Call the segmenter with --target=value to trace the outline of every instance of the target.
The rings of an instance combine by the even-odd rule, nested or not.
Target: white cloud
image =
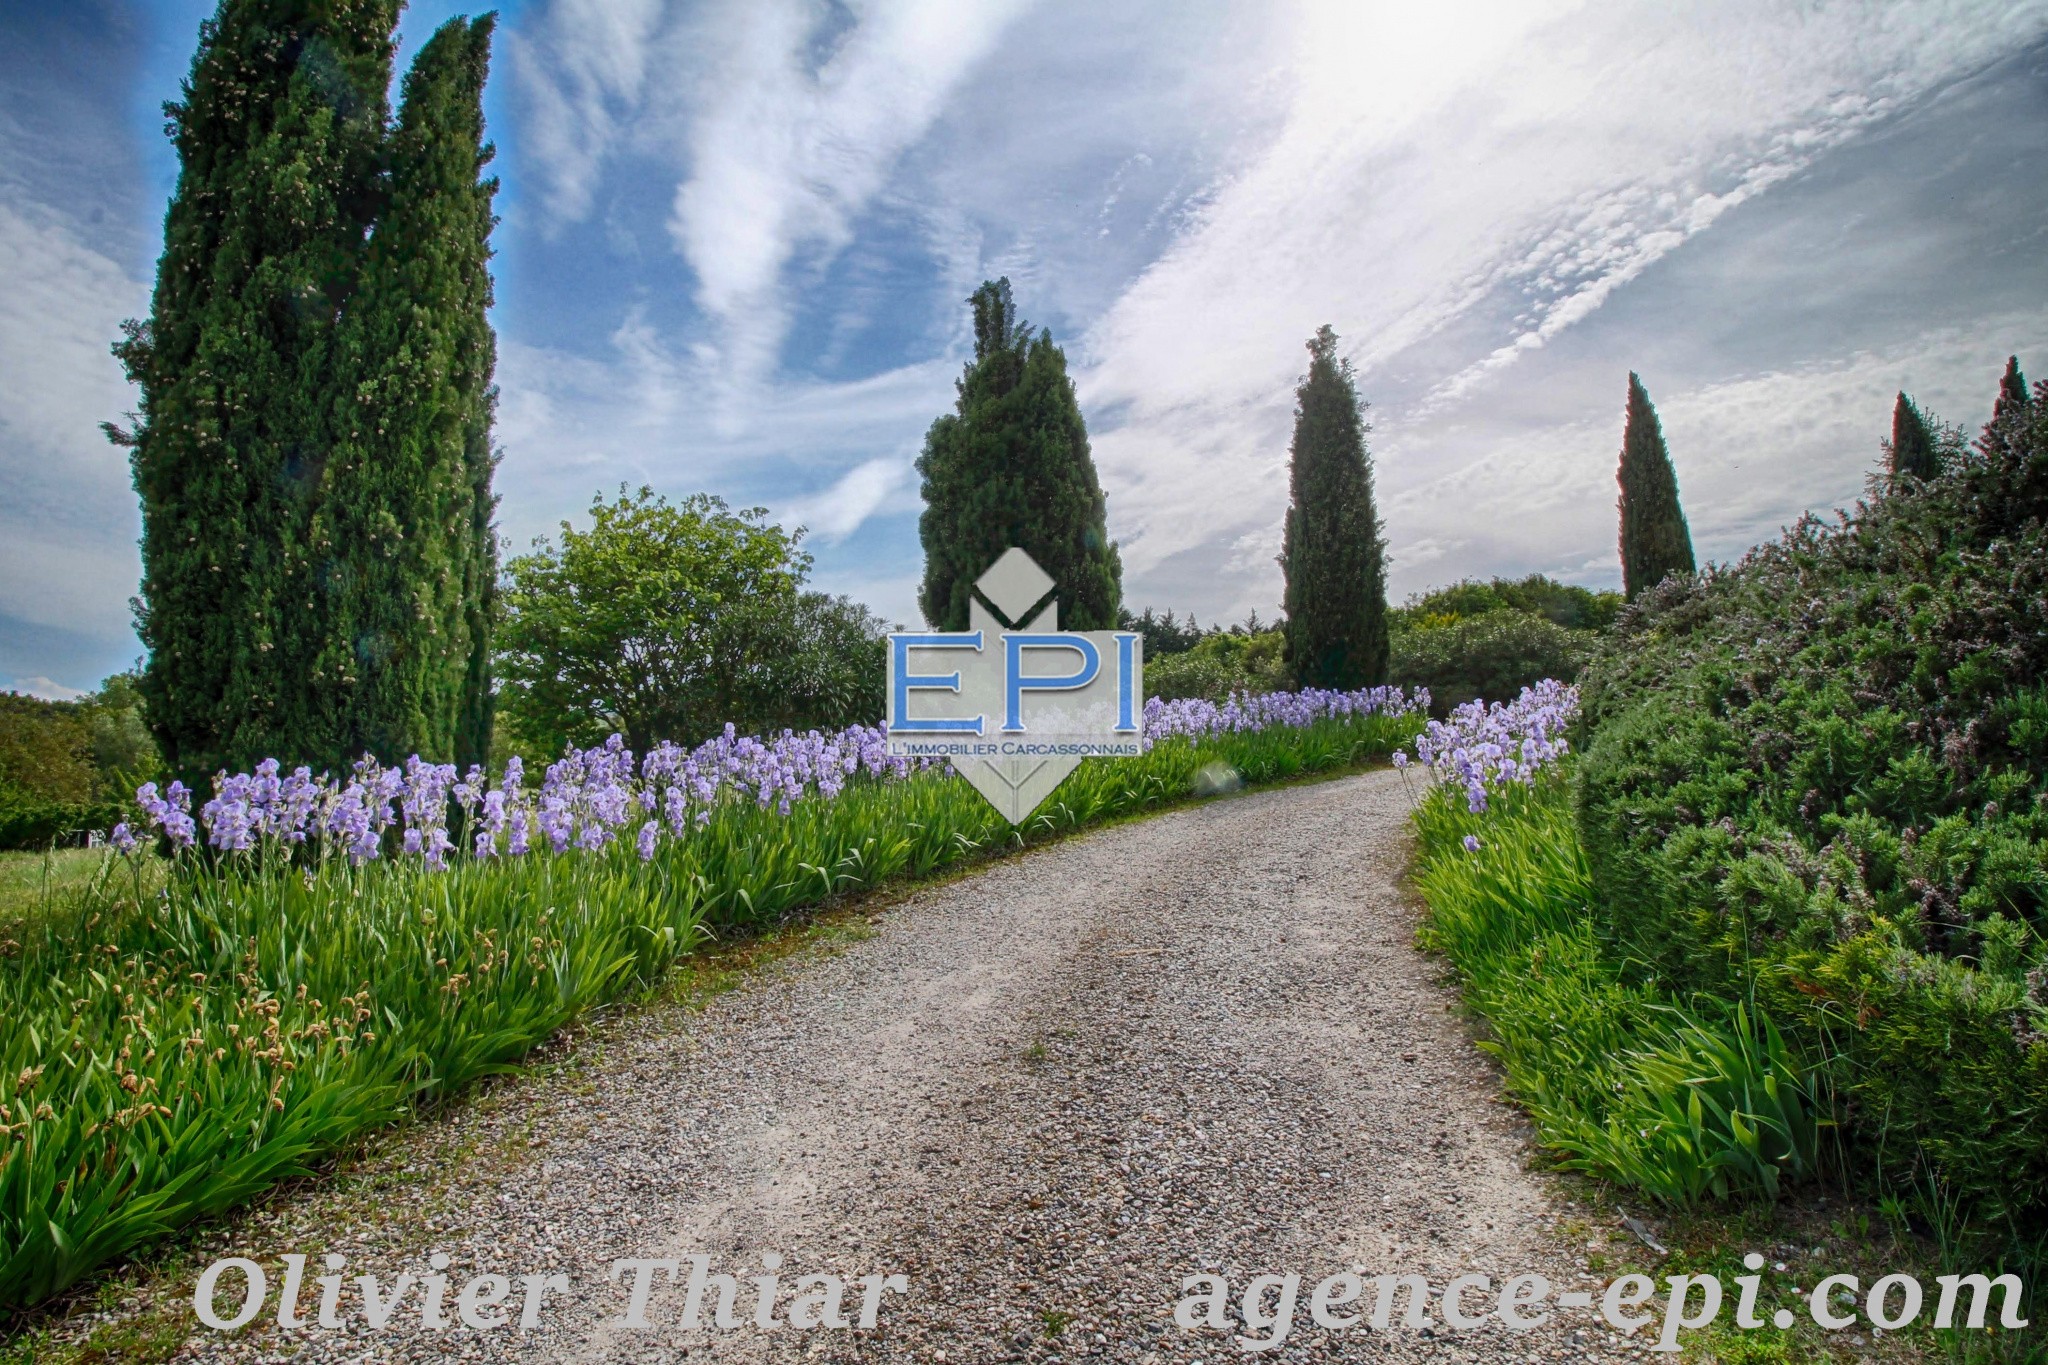
[[[854,467],[822,493],[791,502],[780,513],[785,526],[805,525],[816,539],[828,545],[844,540],[887,503],[895,500],[912,485],[910,460],[900,456],[881,456]]]
[[[556,0],[527,34],[514,28],[503,34],[512,72],[530,107],[522,124],[527,156],[546,181],[544,197],[549,212],[558,220],[577,220],[589,213],[595,188],[607,162],[639,108],[645,87],[652,39],[662,15],[663,0]]]
[[[811,50],[819,39],[817,11],[791,0],[751,0],[735,9],[687,136],[689,174],[676,191],[671,231],[697,278],[696,302],[720,324],[718,344],[726,371],[742,394],[771,373],[789,318],[783,290],[785,272],[801,252],[830,258],[847,244],[855,218],[883,187],[899,156],[926,134],[955,86],[991,51],[1024,0],[873,0],[852,6],[852,25],[820,63]]]
[[[1776,534],[1802,511],[1846,507],[1862,494],[1865,477],[1878,468],[1895,395],[1903,387],[1929,412],[1962,421],[1971,433],[1986,414],[2009,344],[2028,354],[2048,351],[2048,325],[2037,312],[2013,312],[1966,329],[1942,329],[1882,348],[1818,359],[1807,365],[1651,395],[1672,457],[1696,552],[1702,560],[1731,560]],[[1539,571],[1595,586],[1619,586],[1615,482],[1623,420],[1623,391],[1618,383],[1604,412],[1583,420],[1537,426],[1475,444],[1485,454],[1460,456],[1457,437],[1417,432],[1388,443],[1383,459],[1437,472],[1382,498],[1383,513],[1394,530],[1390,578],[1395,598],[1441,581],[1445,545],[1457,549],[1460,574],[1484,576]]]
[[[38,675],[27,677],[17,677],[11,681],[6,690],[48,700],[67,701],[88,695],[84,690],[69,687],[43,676]]]
[[[1194,544],[1225,544],[1278,523],[1293,384],[1303,367],[1301,344],[1321,322],[1335,323],[1370,392],[1426,343],[1440,348],[1454,327],[1464,354],[1412,409],[1378,414],[1384,427],[1431,417],[1455,427],[1463,404],[1512,365],[1594,314],[1624,283],[1888,112],[2041,34],[2048,6],[1945,3],[1727,4],[1706,10],[1645,4],[1513,3],[1440,7],[1338,2],[1301,6],[1283,127],[1261,153],[1224,180],[1192,225],[1088,330],[1080,389],[1090,410],[1114,414],[1094,435],[1127,571],[1139,580]],[[1476,484],[1465,512],[1529,520],[1527,510]],[[1380,440],[1381,469],[1402,483],[1400,443]],[[1277,571],[1241,601],[1277,596]]]
[[[140,566],[135,547],[137,515],[124,452],[110,444],[98,428],[101,420],[117,420],[137,400],[108,349],[123,318],[144,311],[147,287],[129,278],[114,262],[84,246],[63,218],[48,212],[0,199],[0,376],[0,588],[0,612],[19,620],[112,642],[128,633],[127,599],[134,593]]]

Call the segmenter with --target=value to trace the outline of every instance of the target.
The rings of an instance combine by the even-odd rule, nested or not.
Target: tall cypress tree
[[[1633,599],[1674,572],[1693,573],[1696,565],[1674,473],[1656,414],[1637,374],[1631,372],[1619,473],[1620,552],[1626,598]]]
[[[161,752],[187,782],[267,756],[340,762],[364,743],[397,758],[397,745],[452,756],[455,708],[444,696],[427,709],[450,720],[426,729],[368,711],[411,704],[406,688],[347,686],[337,693],[335,631],[346,630],[358,663],[381,656],[376,632],[354,630],[366,593],[384,591],[379,610],[426,611],[431,632],[460,618],[459,641],[440,650],[475,675],[479,525],[488,541],[489,493],[488,185],[479,185],[476,101],[489,22],[442,34],[408,85],[408,117],[391,130],[387,102],[399,0],[223,0],[202,34],[183,100],[165,107],[181,161],[151,313],[115,349],[143,394],[136,428],[108,433],[129,447],[145,522],[138,630],[150,652],[141,683]],[[405,462],[451,428],[458,457],[455,493]],[[401,403],[377,413],[374,449],[348,396],[368,384]],[[441,550],[397,549],[393,528]],[[462,522],[459,548],[436,529]],[[466,191],[449,176],[466,164]],[[401,394],[400,374],[422,386]]]
[[[1106,530],[1106,507],[1063,352],[1043,329],[1035,336],[1017,319],[1007,278],[984,284],[970,299],[975,315],[976,351],[958,383],[957,411],[934,420],[918,463],[925,506],[919,530],[927,561],[919,602],[926,619],[942,629],[965,629],[973,583],[1010,545],[1024,549],[1056,582],[1062,627],[1080,630],[1115,629],[1121,604],[1120,557]]]
[[[1290,469],[1290,502],[1283,531],[1287,657],[1302,686],[1348,689],[1385,683],[1388,668],[1389,642],[1385,594],[1385,546],[1374,503],[1372,472],[1361,409],[1349,363],[1336,355],[1337,334],[1326,324],[1307,345],[1312,364],[1298,389]]]
[[[2028,388],[2015,356],[2011,356],[2002,376],[1991,419],[1986,425],[1978,442],[1979,450],[1988,455],[2007,449],[2018,437],[2019,430],[2025,423],[2030,403]]]
[[[1897,396],[1890,447],[1890,475],[1895,488],[1908,478],[1924,482],[1934,479],[1940,472],[1940,460],[1932,432],[1916,406],[1902,390]]]
[[[492,151],[483,141],[481,102],[493,20],[450,20],[424,46],[410,71],[389,151],[390,187],[341,336],[332,448],[314,524],[312,711],[320,723],[319,757],[339,762],[366,751],[392,759],[412,752],[480,762],[488,743],[489,596],[496,576],[489,485],[494,342],[484,314],[491,300],[488,239],[496,181],[478,178]]]
[[[327,446],[325,383],[333,364],[335,327],[355,280],[379,194],[379,165],[398,0],[225,0],[205,26],[182,100],[164,107],[181,161],[149,320],[130,324],[116,352],[142,394],[136,427],[108,434],[129,447],[144,521],[138,631],[150,654],[139,683],[164,760],[189,781],[269,753],[292,754],[299,687],[289,645],[303,604],[289,589],[308,563],[304,537]]]

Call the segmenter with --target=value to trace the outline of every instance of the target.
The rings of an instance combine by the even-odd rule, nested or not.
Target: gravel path
[[[442,1143],[439,1212],[407,1234],[278,1244],[245,1225],[234,1237],[246,1255],[313,1252],[302,1308],[311,1316],[320,1251],[346,1251],[348,1274],[425,1273],[430,1248],[451,1256],[447,1330],[426,1331],[410,1302],[383,1332],[197,1334],[186,1359],[629,1361],[1221,1361],[1243,1358],[1228,1332],[1172,1322],[1184,1275],[1221,1273],[1236,1297],[1254,1274],[1300,1272],[1296,1327],[1268,1360],[1584,1360],[1624,1347],[1579,1310],[1530,1333],[1433,1327],[1331,1332],[1309,1322],[1309,1285],[1344,1269],[1421,1273],[1438,1289],[1459,1273],[1544,1273],[1558,1289],[1597,1287],[1556,1232],[1572,1212],[1557,1181],[1525,1171],[1526,1135],[1431,963],[1413,948],[1415,909],[1400,891],[1409,796],[1389,771],[1241,796],[1076,838],[897,901],[865,940],[751,981],[698,1014],[626,1021],[580,1085],[546,1085],[472,1124],[536,1134],[518,1159],[469,1160]],[[688,1330],[676,1324],[684,1290],[657,1277],[643,1331],[620,1327],[627,1287],[605,1278],[614,1258],[700,1256],[740,1281],[743,1323],[767,1252],[779,1253],[784,1313],[799,1275],[903,1274],[909,1290],[882,1294],[876,1330]],[[456,1294],[472,1274],[567,1273],[532,1333],[456,1326]],[[343,1309],[362,1321],[353,1283]]]

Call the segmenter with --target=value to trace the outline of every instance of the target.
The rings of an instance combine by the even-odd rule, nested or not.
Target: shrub
[[[1831,1055],[1851,1134],[1869,1165],[1897,1184],[1937,1184],[1987,1218],[2038,1230],[2048,1208],[2048,886],[2048,641],[2041,623],[2048,578],[2048,392],[2038,391],[1979,452],[1930,482],[1871,494],[1839,522],[1808,518],[1734,567],[1664,584],[1631,607],[1585,676],[1585,750],[1577,812],[1605,938],[1662,983],[1734,999],[1753,994],[1798,1044]]]
[[[1192,648],[1158,659],[1146,656],[1145,679],[1147,693],[1169,700],[1200,699],[1221,702],[1234,693],[1264,693],[1292,687],[1292,676],[1284,657],[1284,638],[1277,629],[1242,633],[1219,631],[1203,636]]]
[[[1551,684],[1522,694],[1511,707],[1461,707],[1447,724],[1435,722],[1417,749],[1439,779],[1415,812],[1420,849],[1416,880],[1429,905],[1423,941],[1449,958],[1464,980],[1466,999],[1486,1020],[1491,1037],[1482,1045],[1500,1057],[1510,1089],[1531,1114],[1541,1141],[1567,1165],[1630,1186],[1674,1207],[1743,1194],[1775,1196],[1782,1183],[1815,1175],[1821,1163],[1822,1108],[1814,1079],[1773,1024],[1736,1001],[1675,996],[1655,983],[1632,978],[1603,943],[1589,906],[1592,883],[1573,825],[1569,761],[1554,736],[1574,701],[1570,693]]]
[[[1394,631],[1390,676],[1399,686],[1429,688],[1438,714],[1472,700],[1501,701],[1511,699],[1522,689],[1547,678],[1568,680],[1576,676],[1595,645],[1594,632],[1567,628],[1542,615],[1515,608],[1497,608],[1473,617],[1424,616]]]
[[[1464,580],[1412,598],[1394,614],[1398,624],[1416,624],[1424,618],[1437,618],[1440,624],[1452,618],[1473,617],[1500,610],[1516,610],[1540,615],[1566,628],[1601,630],[1612,625],[1622,606],[1621,594],[1557,582],[1539,573],[1520,579]]]
[[[0,849],[40,848],[112,824],[124,804],[123,793],[154,774],[158,758],[143,721],[140,700],[128,675],[115,675],[96,693],[75,701],[51,701],[14,693],[0,693]]]

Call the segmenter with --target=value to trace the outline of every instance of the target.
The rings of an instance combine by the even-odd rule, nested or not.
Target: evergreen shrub
[[[2024,404],[2005,402],[1977,452],[1929,481],[1873,490],[1854,512],[1830,523],[1809,517],[1735,566],[1668,580],[1634,602],[1585,674],[1578,817],[1604,934],[1619,952],[1669,988],[1752,1000],[1830,1067],[1858,1164],[1897,1185],[1937,1189],[1997,1225],[2038,1232],[2048,1217],[2048,789],[2048,391]]]

